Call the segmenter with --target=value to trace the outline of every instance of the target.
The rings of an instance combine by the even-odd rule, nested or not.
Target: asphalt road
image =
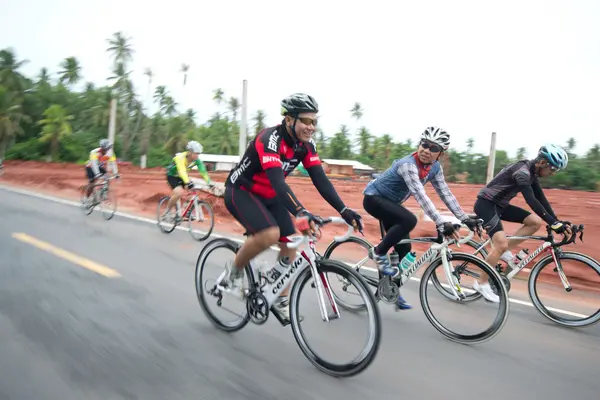
[[[289,327],[281,327],[274,318],[261,327],[250,324],[240,331],[229,335],[215,329],[205,317],[197,302],[194,285],[195,262],[202,245],[193,241],[187,233],[177,230],[166,236],[154,225],[117,216],[105,222],[97,211],[87,218],[76,207],[0,190],[0,399],[305,399],[439,399],[480,398],[599,399],[600,327],[566,330],[546,320],[531,307],[513,304],[505,329],[493,340],[477,346],[458,345],[444,338],[429,324],[418,304],[417,284],[409,283],[402,293],[416,306],[412,311],[396,313],[382,303],[383,333],[382,347],[373,364],[362,374],[345,380],[324,375],[311,365],[298,348]],[[31,240],[39,240],[117,271],[118,275],[109,278],[31,244]],[[315,337],[319,344],[342,349],[355,333],[351,326],[344,334]],[[446,305],[457,321],[469,319]]]

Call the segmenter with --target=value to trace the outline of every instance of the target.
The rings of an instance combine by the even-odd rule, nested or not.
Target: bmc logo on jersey
[[[310,158],[310,162],[315,162],[320,160],[319,157],[320,156],[311,156]]]
[[[269,137],[268,144],[267,148],[274,152],[277,152],[277,144],[279,137],[277,131],[273,131]]]
[[[272,163],[276,163],[281,164],[281,160],[280,158],[276,156],[272,156],[264,155],[262,158],[262,162],[263,164]]]

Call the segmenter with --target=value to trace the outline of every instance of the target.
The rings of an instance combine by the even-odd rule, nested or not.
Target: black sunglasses
[[[443,150],[442,147],[436,144],[425,141],[421,141],[420,145],[425,149],[429,149],[431,152],[436,153],[440,152]]]

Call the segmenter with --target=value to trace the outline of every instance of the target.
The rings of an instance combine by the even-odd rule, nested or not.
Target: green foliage
[[[144,69],[148,87],[135,88],[131,80],[131,63],[135,54],[131,41],[119,31],[106,41],[106,50],[112,63],[108,78],[111,86],[97,87],[89,82],[81,92],[73,88],[85,74],[78,60],[68,55],[55,68],[58,75],[53,78],[46,67],[35,77],[26,77],[19,71],[28,61],[19,59],[14,49],[0,50],[0,161],[5,156],[10,159],[45,160],[52,153],[57,160],[80,163],[85,162],[89,153],[108,132],[110,103],[112,98],[118,99],[115,150],[120,161],[130,161],[137,165],[142,155],[147,154],[147,167],[164,167],[170,162],[175,152],[183,151],[188,140],[195,139],[202,143],[207,154],[238,154],[239,125],[238,120],[240,101],[216,87],[211,94],[219,110],[204,123],[197,123],[194,110],[182,110],[166,86],[155,85],[151,68]],[[319,126],[314,137],[321,158],[355,159],[380,171],[389,167],[393,160],[410,154],[416,150],[416,143],[409,141],[395,142],[389,134],[378,135],[360,123],[365,112],[360,102],[353,102],[348,110],[350,121],[340,126],[338,132],[326,134]],[[578,143],[571,137],[564,145],[569,153],[570,161],[566,170],[544,180],[543,185],[548,187],[596,190],[600,185],[600,146],[596,145],[583,156],[576,156],[573,151]],[[479,184],[485,183],[488,160],[488,155],[473,152],[476,140],[470,137],[465,144],[466,152],[457,151],[455,147],[445,155],[444,167],[449,182],[462,181]],[[510,162],[525,158],[528,149],[518,148],[513,159],[503,150],[496,151],[495,174]],[[260,110],[250,118],[249,141],[265,127],[266,111]],[[150,88],[157,112],[152,115],[142,107],[141,99]],[[179,70],[184,87],[193,68],[183,62]]]

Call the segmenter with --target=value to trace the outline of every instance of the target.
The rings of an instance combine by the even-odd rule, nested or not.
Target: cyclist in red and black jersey
[[[316,128],[318,108],[317,102],[309,95],[298,93],[285,98],[281,103],[284,119],[280,125],[264,129],[249,144],[240,161],[230,173],[225,183],[224,201],[227,208],[232,215],[251,235],[238,252],[229,273],[228,283],[235,290],[241,290],[243,283],[243,268],[249,261],[268,248],[278,242],[288,242],[287,237],[296,231],[290,215],[297,217],[307,217],[312,226],[314,216],[301,204],[285,181],[285,177],[295,169],[301,161],[321,196],[349,223],[362,232],[362,220],[359,214],[345,206],[323,169],[312,136]],[[286,290],[282,294],[275,305],[282,318],[289,320],[289,313]],[[295,257],[295,250],[280,244],[280,257],[284,263],[290,263]]]

